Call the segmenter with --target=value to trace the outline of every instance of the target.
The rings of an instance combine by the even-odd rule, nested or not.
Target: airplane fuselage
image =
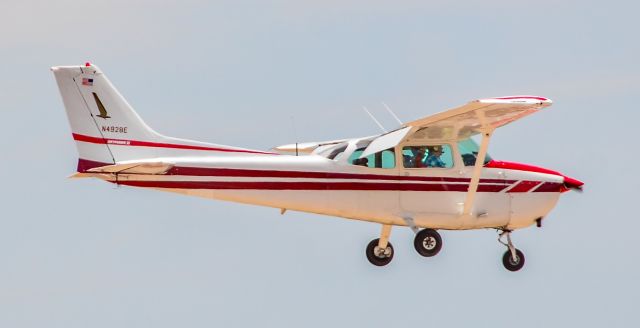
[[[436,229],[519,228],[531,225],[539,218],[543,218],[555,205],[563,189],[563,177],[558,175],[520,170],[484,167],[481,177],[474,207],[470,215],[461,215],[471,176],[472,167],[430,170],[403,169],[399,164],[396,169],[371,168],[346,164],[319,156],[266,155],[262,156],[240,156],[154,159],[174,164],[172,168],[162,174],[121,174],[87,173],[92,176],[123,185],[148,188],[202,197],[340,217],[396,225],[406,225],[407,219],[412,219],[416,226]]]

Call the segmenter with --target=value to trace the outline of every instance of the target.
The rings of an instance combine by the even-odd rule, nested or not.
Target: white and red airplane
[[[373,222],[381,225],[380,237],[371,241],[366,248],[366,256],[373,265],[382,266],[390,263],[395,253],[389,239],[392,226],[408,226],[415,232],[414,247],[421,256],[435,256],[442,249],[442,240],[437,230],[496,229],[501,232],[498,240],[507,247],[502,262],[509,271],[521,270],[525,261],[523,253],[514,247],[509,234],[514,230],[541,223],[557,202],[561,194],[571,189],[582,190],[582,182],[555,171],[530,165],[494,160],[487,154],[488,145],[495,129],[551,105],[552,101],[544,97],[524,96],[501,97],[476,100],[456,108],[404,124],[392,132],[360,138],[287,145],[264,151],[220,145],[163,136],[148,127],[97,66],[87,63],[83,66],[61,66],[52,68],[60,90],[79,155],[76,177],[94,177],[120,185],[148,188],[194,196],[279,208],[283,215],[287,209]],[[480,146],[471,138],[477,135],[481,137]]]

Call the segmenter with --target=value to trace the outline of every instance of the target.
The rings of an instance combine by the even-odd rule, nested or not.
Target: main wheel
[[[524,255],[520,250],[516,249],[516,259],[514,260],[512,256],[510,251],[508,250],[504,253],[502,261],[504,266],[507,270],[512,271],[514,272],[519,270],[523,267],[525,263],[525,259]]]
[[[414,246],[417,252],[421,255],[425,257],[430,257],[434,256],[438,254],[442,247],[442,239],[440,235],[436,230],[430,229],[423,229],[416,234],[414,241]]]
[[[388,241],[387,246],[384,250],[378,247],[379,239],[373,239],[368,245],[366,249],[366,254],[367,258],[371,264],[378,266],[384,266],[390,263],[393,258],[394,252],[392,244]]]

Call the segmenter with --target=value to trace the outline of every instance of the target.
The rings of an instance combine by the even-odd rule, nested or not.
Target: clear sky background
[[[630,327],[639,325],[640,264],[638,254],[638,151],[635,140],[640,80],[639,6],[633,1],[385,1],[147,1],[5,0],[0,3],[0,151],[0,327],[378,327],[517,326]],[[293,142],[362,136],[379,132],[360,107],[366,105],[390,128],[395,125],[380,103],[387,102],[403,120],[415,119],[483,97],[523,94],[546,96],[554,100],[553,107],[498,130],[489,151],[494,158],[542,165],[587,182],[584,194],[566,193],[540,229],[533,227],[513,233],[515,245],[525,252],[527,263],[520,273],[506,272],[500,261],[505,248],[497,243],[495,231],[443,231],[444,249],[436,258],[423,259],[413,249],[410,229],[394,228],[391,239],[397,252],[392,263],[383,269],[370,265],[363,254],[366,244],[380,232],[376,224],[291,212],[281,216],[277,210],[114,186],[98,180],[65,180],[75,169],[77,155],[50,66],[81,64],[88,60],[97,63],[150,126],[167,135],[259,149]]]

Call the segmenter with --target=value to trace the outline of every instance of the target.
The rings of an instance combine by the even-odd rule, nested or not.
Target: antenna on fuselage
[[[386,133],[388,132],[384,127],[374,116],[374,115],[370,113],[368,109],[364,106],[362,106],[363,109],[371,118],[378,126],[384,133]]]
[[[297,156],[299,155],[297,137],[297,133],[296,129],[294,115],[290,116],[292,126],[292,130],[294,135],[294,140],[296,140],[295,145],[295,155]]]
[[[391,109],[386,103],[382,102],[383,105],[386,109],[401,126],[403,123],[398,117]]]

